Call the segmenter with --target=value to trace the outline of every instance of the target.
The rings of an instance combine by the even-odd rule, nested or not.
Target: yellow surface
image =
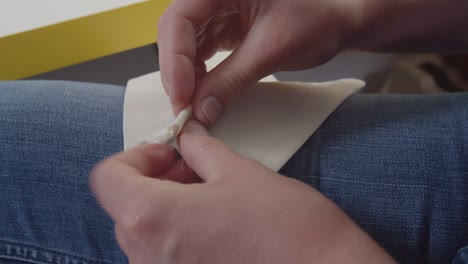
[[[0,38],[0,80],[19,79],[112,54],[156,42],[157,30],[157,21],[171,0],[149,0],[144,2],[108,11],[21,33]]]

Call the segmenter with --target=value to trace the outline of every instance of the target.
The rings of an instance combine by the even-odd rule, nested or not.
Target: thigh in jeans
[[[341,105],[303,146],[281,171],[285,174],[301,180],[316,188],[338,204],[342,208],[364,229],[401,263],[450,263],[459,249],[468,243],[468,93],[425,96],[373,95],[357,95],[350,98]]]
[[[103,210],[98,206],[87,185],[87,176],[92,166],[105,157],[122,150],[122,110],[124,94],[124,88],[115,86],[65,82],[31,82],[0,82],[0,258],[0,263],[99,263],[126,263],[126,259],[116,243],[113,232],[113,223]]]
[[[318,189],[333,200],[400,262],[411,263],[447,263],[464,244],[468,244],[466,220],[468,216],[466,203],[467,191],[466,167],[468,106],[464,106],[468,96],[462,94],[438,96],[408,96],[356,95],[342,104],[284,167],[281,172],[305,182]],[[0,262],[73,263],[125,263],[126,259],[115,241],[112,222],[96,203],[87,185],[87,173],[98,161],[122,149],[122,111],[124,88],[114,86],[64,82],[8,82],[0,84],[0,216]]]

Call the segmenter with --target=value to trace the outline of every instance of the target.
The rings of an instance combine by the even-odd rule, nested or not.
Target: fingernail
[[[221,112],[222,108],[220,101],[215,97],[211,96],[204,99],[201,104],[201,109],[205,118],[211,123],[212,123],[217,119]]]
[[[195,121],[191,121],[187,124],[186,124],[184,129],[187,133],[195,135],[207,135],[208,133],[205,127],[200,124],[199,122]]]

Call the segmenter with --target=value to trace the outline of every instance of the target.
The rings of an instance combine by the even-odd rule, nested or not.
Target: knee
[[[3,106],[2,111],[21,111],[26,114],[30,111],[33,113],[52,110],[59,111],[72,107],[95,108],[100,104],[102,108],[113,104],[122,107],[124,92],[124,88],[117,86],[100,84],[60,81],[15,81],[11,82],[0,82],[0,107]]]
[[[93,147],[99,148],[101,144],[117,146],[121,145],[122,137],[122,123],[124,92],[124,87],[108,85],[59,81],[20,81],[16,82],[0,82],[0,132],[0,141],[6,144],[21,143],[21,146],[26,146],[24,142],[48,142],[49,145],[55,142],[55,149],[63,148],[63,144],[72,145],[80,148]]]

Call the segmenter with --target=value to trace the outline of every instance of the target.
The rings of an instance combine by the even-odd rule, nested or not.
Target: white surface
[[[237,100],[230,105],[210,129],[210,133],[223,141],[241,155],[255,159],[270,169],[278,171],[297,150],[335,109],[342,101],[362,87],[364,82],[353,79],[349,79],[326,83],[295,83],[273,82],[259,83],[250,88]],[[127,87],[124,108],[124,145],[126,150],[141,143],[144,139],[158,131],[163,134],[175,122],[170,103],[162,88],[159,72],[150,74],[131,80]]]
[[[336,108],[341,102],[364,86],[364,82],[353,79],[348,79],[325,83],[297,83],[275,82],[261,82],[246,90],[240,97],[227,107],[223,113],[210,129],[210,133],[223,141],[241,155],[255,159],[270,169],[278,171]],[[159,72],[146,75],[130,80],[127,87],[124,105],[124,146],[126,150],[139,144],[150,135],[157,133],[164,133],[173,123],[175,119],[171,110],[170,102],[163,89]]]
[[[192,106],[190,105],[179,113],[179,114],[170,126],[166,130],[162,132],[158,131],[143,141],[143,144],[146,143],[169,144],[176,147],[177,143],[176,138],[180,133],[188,120],[192,117]]]
[[[6,36],[57,23],[109,10],[137,3],[143,2],[146,0],[85,0],[87,1],[79,0],[0,0],[0,37]]]
[[[364,90],[368,92],[378,92],[382,87],[395,57],[395,54],[382,54],[359,52],[345,52],[338,55],[326,64],[308,70],[289,72],[280,72],[274,75],[280,80],[285,81],[318,82],[344,78],[353,78],[365,80],[367,84],[366,88]]]

